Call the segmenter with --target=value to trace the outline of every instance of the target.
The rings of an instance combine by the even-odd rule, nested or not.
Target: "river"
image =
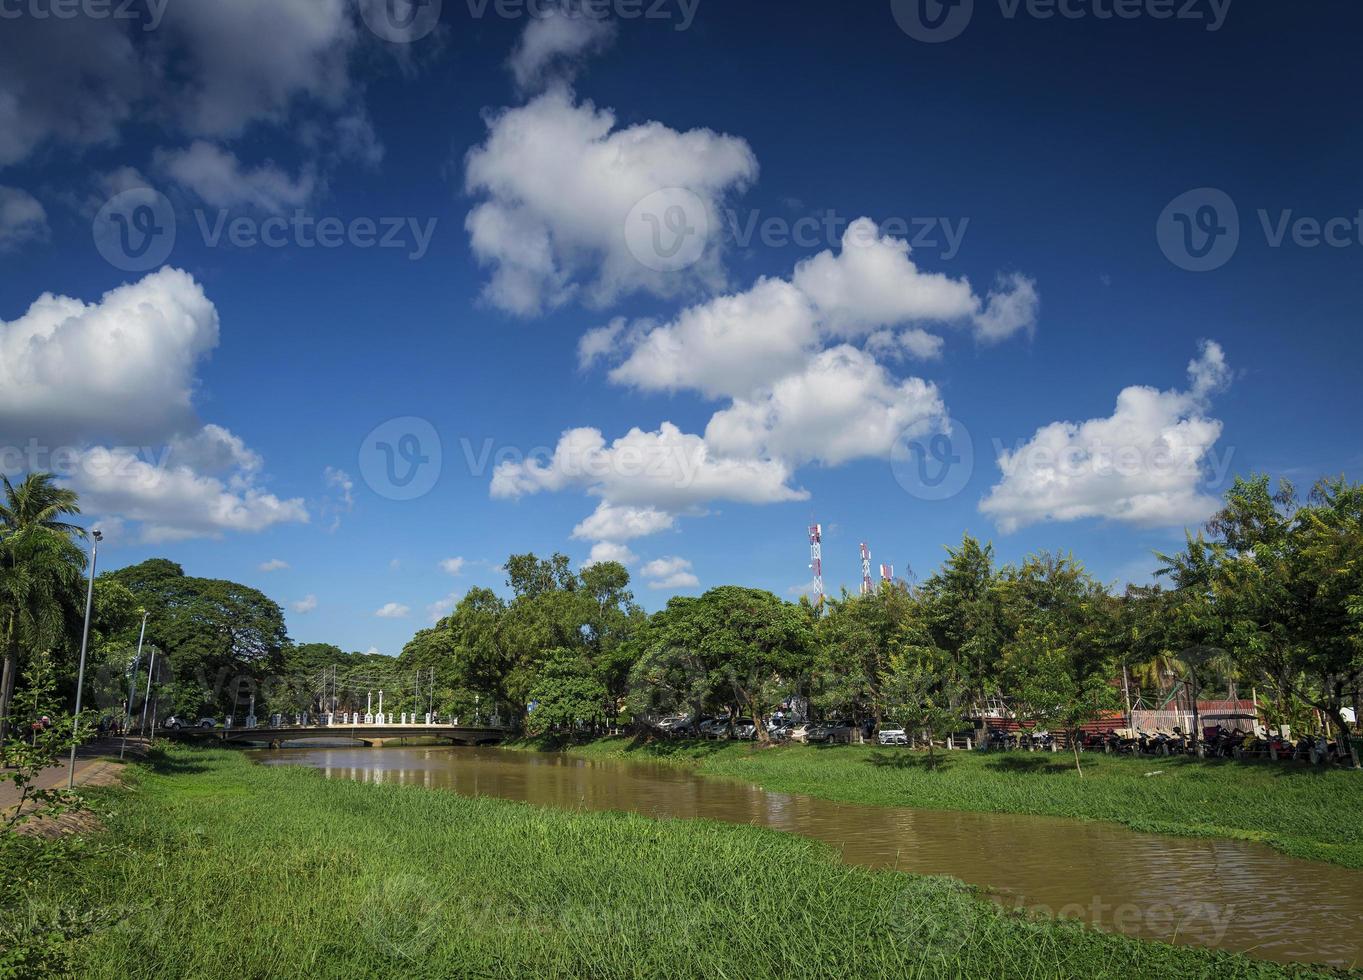
[[[848,863],[925,874],[950,875],[981,887],[998,903],[1082,918],[1102,928],[1138,937],[1229,949],[1280,961],[1313,961],[1347,966],[1363,963],[1363,872],[1292,858],[1258,843],[1206,838],[1184,838],[1138,833],[1114,824],[1032,816],[861,806],[773,792],[737,781],[708,778],[671,766],[486,748],[430,747],[310,747],[256,753],[262,763],[315,766],[331,777],[450,790],[468,796],[487,796],[567,809],[631,811],[659,818],[708,819],[765,827],[817,839],[834,846]]]

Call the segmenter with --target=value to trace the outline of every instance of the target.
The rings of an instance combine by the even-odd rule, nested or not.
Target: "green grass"
[[[1299,765],[1167,758],[1133,758],[1084,753],[1084,779],[1076,775],[1072,756],[1063,753],[967,752],[937,753],[937,766],[929,767],[926,752],[868,746],[783,746],[763,749],[749,743],[682,741],[640,741],[615,737],[568,748],[573,755],[668,762],[693,767],[699,774],[742,779],[767,789],[859,804],[1059,816],[1117,822],[1138,830],[1188,836],[1213,836],[1265,842],[1290,855],[1363,869],[1363,773]],[[551,748],[542,742],[522,741],[511,748]]]
[[[131,789],[98,791],[107,831],[37,896],[40,905],[80,904],[101,910],[91,934],[75,942],[69,975],[92,978],[435,977],[950,977],[1275,977],[1292,971],[1231,954],[1147,943],[1003,910],[949,880],[844,866],[830,848],[789,834],[709,822],[657,821],[631,814],[566,812],[422,789],[326,779],[313,769],[256,766],[239,752],[172,747],[133,769]]]

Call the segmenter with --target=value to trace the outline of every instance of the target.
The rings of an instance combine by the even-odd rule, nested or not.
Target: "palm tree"
[[[58,646],[67,634],[79,596],[86,556],[74,539],[84,537],[85,530],[64,520],[66,516],[80,513],[75,492],[55,486],[50,474],[33,473],[17,486],[3,478],[4,498],[0,505],[0,648],[3,652],[3,672],[0,676],[0,740],[6,736],[21,647]]]
[[[70,537],[85,538],[85,529],[60,519],[68,515],[79,515],[78,497],[75,491],[56,486],[50,473],[30,473],[16,488],[7,477],[3,477],[4,499],[0,504],[0,539],[36,526]]]

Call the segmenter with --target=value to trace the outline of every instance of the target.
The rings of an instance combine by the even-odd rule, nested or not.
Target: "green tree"
[[[1016,692],[1015,709],[1020,719],[1066,732],[1074,757],[1077,772],[1083,777],[1079,751],[1081,725],[1119,706],[1121,696],[1110,680],[1110,671],[1105,663],[1094,661],[1069,644],[1052,629],[1029,630],[1016,640],[1009,667],[1014,676],[1013,688]]]
[[[885,680],[893,656],[909,643],[911,634],[920,628],[921,614],[917,603],[904,583],[882,583],[877,590],[867,595],[843,595],[829,603],[827,614],[816,623],[817,649],[814,666],[815,681],[811,700],[821,708],[837,710],[853,718],[871,718],[878,726],[885,713]]]
[[[884,684],[884,693],[887,715],[902,724],[911,732],[923,732],[926,737],[929,759],[934,759],[934,738],[939,735],[948,736],[966,722],[969,695],[968,686],[957,677],[952,666],[941,657],[939,648],[918,645],[891,654]]]
[[[534,734],[555,730],[572,731],[584,723],[593,723],[605,713],[608,693],[588,658],[580,651],[560,648],[549,652],[537,677],[530,696],[534,709],[527,714],[527,730]]]
[[[1002,601],[992,545],[984,544],[966,534],[959,548],[947,549],[948,557],[942,568],[925,582],[920,590],[924,617],[932,646],[944,652],[949,662],[957,666],[971,698],[980,701],[993,692],[997,682],[997,654],[1005,638]]]
[[[147,641],[165,652],[174,679],[164,687],[162,704],[184,714],[205,710],[238,713],[245,712],[251,696],[260,694],[260,683],[270,676],[282,676],[284,650],[290,645],[282,611],[278,604],[254,588],[230,581],[187,576],[179,565],[164,559],[153,559],[109,573],[108,577],[129,589],[148,613]]]
[[[4,478],[4,499],[0,503],[0,648],[3,652],[3,669],[0,673],[0,740],[9,729],[10,709],[19,672],[23,669],[20,659],[22,649],[62,649],[77,629],[85,555],[75,542],[85,532],[64,518],[80,514],[75,493],[56,486],[49,474],[32,473],[17,486]]]
[[[770,740],[761,718],[794,692],[799,678],[810,672],[814,639],[809,623],[798,607],[762,590],[723,585],[708,591],[684,608],[701,661],[706,665],[712,691],[722,696],[730,707],[731,718],[740,710],[745,710],[753,717],[759,741]]]

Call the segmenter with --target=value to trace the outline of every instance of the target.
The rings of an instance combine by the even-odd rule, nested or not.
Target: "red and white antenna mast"
[[[821,608],[824,602],[824,587],[822,573],[821,550],[821,525],[816,523],[809,526],[808,532],[811,560],[809,566],[813,573],[813,580],[812,585],[816,607]]]
[[[894,578],[894,568],[893,564],[887,563],[881,563],[880,568],[880,574],[882,582],[893,582]]]
[[[869,547],[864,541],[860,545],[860,551],[862,575],[861,594],[866,595],[870,594],[873,590],[871,574],[871,559]]]

